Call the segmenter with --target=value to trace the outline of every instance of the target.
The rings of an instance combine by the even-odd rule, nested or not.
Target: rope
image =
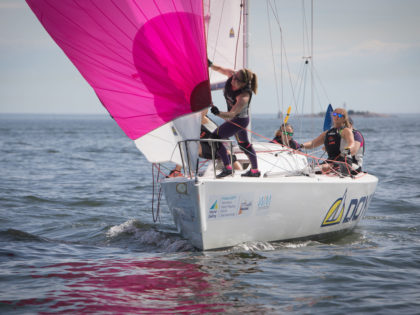
[[[154,172],[155,166],[158,170],[157,176],[156,178],[156,182],[158,182],[159,178],[159,174],[161,173],[160,168],[160,164],[159,164],[158,168],[154,162],[152,165],[152,176],[153,180],[152,189],[152,214],[153,222],[156,223],[158,219],[160,222],[160,211],[161,191],[161,187],[159,187],[158,198],[158,202],[156,212],[156,217],[155,214],[154,208],[155,190],[155,179]]]
[[[235,69],[236,69],[237,55],[239,42],[241,26],[242,25],[243,5],[244,7],[243,1],[241,1],[240,8],[240,18],[238,27],[237,36],[238,34],[237,38],[235,50],[234,68]]]
[[[293,103],[296,108],[297,101],[296,103],[296,101],[295,92],[293,86],[292,77],[286,52],[286,47],[285,45],[283,36],[282,35],[280,41],[283,48],[286,66],[288,74],[290,85],[292,93]],[[278,15],[275,14],[275,11],[276,12],[272,6],[271,2],[269,2],[274,17],[277,23],[278,28],[281,34],[282,34],[282,29],[279,20]]]
[[[225,3],[224,1],[223,4],[221,12],[219,19],[219,21],[218,26],[216,39],[212,56],[212,60],[214,60],[216,52],[216,47],[218,46],[218,42],[220,33],[221,26],[221,22],[224,11],[224,7]],[[207,41],[208,43],[208,38]]]
[[[271,49],[272,61],[274,72],[274,78],[276,90],[277,105],[279,113],[281,111],[282,113],[282,103],[280,103],[279,91],[278,84],[277,76],[276,65],[274,55],[273,42],[272,37],[271,24],[269,10],[268,2],[266,2],[267,14],[267,18],[269,29],[269,33],[270,43]],[[282,119],[284,118],[282,117],[281,117]],[[282,56],[282,51],[281,54]]]
[[[281,144],[276,141],[273,142],[284,147],[284,150],[291,152],[295,154],[299,154],[304,156],[307,158],[311,158],[316,161],[318,166],[320,166],[319,162],[327,162],[325,163],[332,162],[338,164],[344,164],[347,169],[348,173],[351,174],[351,170],[348,167],[347,159],[345,157],[345,161],[340,161],[325,159],[308,154],[288,147]],[[230,123],[246,131],[271,142],[272,140],[264,136],[246,128],[229,120],[226,120]],[[328,174],[327,172],[323,172],[321,166],[321,170],[323,174]],[[279,167],[275,165],[266,161],[268,163],[274,166]],[[252,155],[252,153],[247,150],[246,150],[248,153]],[[355,171],[357,176],[360,172]],[[268,152],[266,151],[257,151],[260,152]]]

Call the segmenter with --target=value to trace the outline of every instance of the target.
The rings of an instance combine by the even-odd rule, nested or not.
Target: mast
[[[313,0],[311,0],[311,54],[310,52],[311,58],[311,111],[312,117],[314,114],[314,62],[313,43]]]
[[[243,25],[242,29],[243,31],[243,66],[244,68],[248,68],[248,64],[249,60],[248,58],[249,40],[249,14],[248,7],[249,1],[247,0],[243,0],[241,4],[242,5]],[[250,117],[248,126],[248,130],[252,129],[251,114],[250,110],[249,112],[249,117]],[[248,131],[248,138],[252,144],[252,132]]]

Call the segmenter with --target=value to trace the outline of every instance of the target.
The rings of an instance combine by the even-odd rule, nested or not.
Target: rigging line
[[[207,44],[205,40],[206,36],[205,32],[206,32],[205,24],[204,9],[204,1],[199,1],[200,5],[199,5],[201,9],[200,12],[200,21],[197,20],[199,19],[193,19],[195,25],[195,29],[197,30],[202,29],[202,31],[203,32],[197,33],[197,43],[201,42],[200,38],[204,40],[204,45],[198,45],[199,49],[199,56],[203,56],[207,57]],[[203,72],[208,74],[208,69],[207,60],[205,63],[201,63],[201,68]],[[196,3],[196,1],[192,0],[190,0],[190,6],[191,12],[195,12],[193,2]],[[174,0],[172,0],[174,4],[174,8],[175,6]]]
[[[313,64],[313,4],[311,7],[311,36],[309,36],[309,25],[308,25],[306,12],[307,10],[305,4],[307,0],[302,0],[302,27],[303,39],[302,46],[303,54],[305,57],[308,64],[310,61],[311,69],[310,73],[311,77],[310,83],[311,81],[311,96],[310,100],[311,106],[311,114],[314,114],[314,110],[313,103],[314,99]]]
[[[264,145],[266,144],[260,142],[259,145],[265,148],[266,150],[263,151],[261,150],[256,151],[256,152],[261,153],[261,152],[266,153],[270,153],[282,151],[280,152],[288,152],[293,154],[295,152],[300,152],[296,150],[295,150],[290,147],[283,144],[279,143],[273,139],[273,140],[270,141],[270,144],[273,143],[280,146],[282,148],[280,149],[274,150],[267,145]],[[295,166],[298,166],[299,162],[295,157],[294,160]],[[268,163],[274,165],[264,159],[261,159],[264,161]],[[290,161],[289,163],[288,161],[289,165],[291,165]]]
[[[153,163],[152,166],[152,214],[153,222],[156,222],[158,218],[158,217],[157,213],[155,218],[155,214],[154,209],[155,189],[155,178],[154,173],[155,163]]]
[[[218,44],[218,43],[220,36],[221,24],[222,18],[224,11],[225,1],[223,1],[222,4],[222,8],[220,12],[219,20],[217,26],[218,24],[216,39],[214,44],[214,48],[211,57],[214,62],[214,60],[216,55]],[[208,44],[208,36],[210,33],[210,25],[211,15],[211,11],[210,6],[211,8],[211,4],[209,1],[209,8],[208,13],[210,18],[208,23],[207,36],[207,41],[206,41]],[[212,77],[213,75],[216,72],[212,71],[211,72]],[[211,79],[210,76],[209,74],[209,79]]]
[[[280,42],[279,40],[280,46],[280,77],[281,97],[281,110],[283,113],[284,99],[284,91],[283,86],[284,88],[283,79],[283,53],[282,38],[283,34],[281,26],[279,29],[280,37]],[[277,15],[278,18],[279,14],[279,13],[276,2],[274,2],[275,12],[272,13],[276,15]]]
[[[331,101],[330,100],[327,92],[320,77],[316,67],[314,66],[313,65],[314,73],[316,76],[320,84],[322,89],[323,89],[325,95],[328,100],[328,103],[331,104]]]
[[[265,159],[260,156],[259,155],[258,159],[263,161],[268,164],[276,168],[289,172],[294,172],[287,169],[271,162],[269,160]],[[246,156],[248,152],[248,154],[257,157],[257,156],[258,155],[254,154],[247,149],[245,148],[241,148],[242,151]],[[286,161],[288,162],[289,166],[292,166],[290,162],[287,159]],[[297,162],[295,158],[295,164],[297,165],[298,162]],[[296,151],[290,148],[291,151],[289,152]],[[279,145],[281,145],[280,143]]]
[[[296,83],[295,88],[297,100],[297,108],[299,108],[299,105],[301,96],[302,86],[304,81],[306,70],[305,64],[303,63],[300,68],[296,79]]]
[[[294,88],[296,92],[296,102],[295,106],[297,114],[298,113],[303,113],[303,106],[301,109],[299,105],[301,104],[300,101],[302,93],[302,85],[303,87],[305,80],[306,82],[306,70],[305,63],[302,63],[299,69]]]
[[[275,88],[276,92],[277,101],[277,105],[279,112],[281,109],[280,100],[279,96],[278,83],[277,77],[276,66],[274,55],[273,43],[272,36],[271,27],[271,23],[269,11],[269,7],[267,1],[266,3],[267,14],[267,18],[269,29],[269,34],[271,50],[272,60],[273,67],[274,73]],[[283,119],[283,117],[280,118]]]
[[[230,120],[225,120],[228,122],[238,127],[243,130],[253,134],[259,137],[269,141],[273,141],[272,140],[262,135],[255,132],[240,125]],[[290,149],[292,153],[293,151],[298,154],[302,155],[306,155],[306,154],[300,151],[295,150],[291,148]],[[282,144],[276,143],[280,145]]]
[[[302,81],[303,83],[302,88],[303,88],[302,92],[301,107],[303,113],[303,111],[305,106],[306,94],[307,94],[306,91],[307,83],[308,69],[307,67],[303,67],[305,68],[304,75],[304,77]]]
[[[325,103],[322,103],[320,93],[319,95],[319,90],[318,90],[316,85],[314,85],[314,89],[315,99],[317,100],[318,108],[319,111],[324,112],[325,110]],[[328,100],[328,104],[330,104],[332,103]],[[328,99],[328,97],[326,98]]]
[[[286,47],[285,45],[283,35],[281,38],[281,44],[283,48],[285,59],[289,80],[290,85],[292,93],[294,105],[296,108],[297,103],[296,101],[295,92],[293,88],[293,85],[291,73],[287,56],[286,51]],[[278,17],[275,16],[278,26],[281,32],[281,28],[280,23]],[[271,5],[271,3],[270,2],[270,7]],[[271,7],[272,9],[273,11],[273,8]]]
[[[237,57],[238,52],[238,48],[241,30],[242,22],[243,8],[244,4],[243,0],[242,0],[240,6],[240,16],[238,28],[237,35],[236,46],[235,50],[234,63],[234,69],[236,69]],[[244,36],[244,35],[245,34],[241,35]]]
[[[302,0],[302,45],[303,55],[306,56],[311,56],[309,36],[308,29],[308,24],[307,22],[305,4],[306,0]]]
[[[220,37],[221,23],[224,12],[225,1],[223,1],[222,9],[220,13],[218,25],[217,34],[215,43],[213,53],[212,58],[215,58],[216,53],[216,49],[218,45],[218,41]],[[210,32],[210,30],[208,30],[208,35]],[[210,20],[209,22],[209,27],[210,25]],[[209,13],[210,15],[210,11],[209,9]],[[211,4],[208,5],[211,6]],[[211,20],[211,17],[210,18]]]
[[[272,140],[264,136],[246,128],[238,124],[237,124],[230,120],[225,120],[228,122],[240,128],[257,136],[266,140],[270,141]],[[290,148],[291,152],[308,157],[309,157],[316,160],[326,161],[328,159],[324,159],[302,152],[303,151],[294,150]]]
[[[346,162],[331,160],[314,156],[300,151],[289,148],[291,153],[305,156],[307,158],[311,158],[317,162],[319,166],[319,161],[324,162],[328,162],[328,161],[336,163],[346,164]],[[254,134],[264,139],[271,141],[267,138],[257,133],[247,129],[238,124],[235,123],[229,120],[227,120],[227,121],[236,126],[246,131]],[[271,165],[281,169],[282,168],[260,157],[260,159]],[[248,153],[252,155],[252,153],[246,149],[245,149]]]

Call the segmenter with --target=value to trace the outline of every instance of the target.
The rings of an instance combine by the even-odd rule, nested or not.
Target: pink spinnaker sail
[[[96,93],[101,102],[128,137],[134,140],[180,116],[203,109],[212,103],[208,78],[207,59],[202,1],[178,0],[25,0],[53,39],[77,68]]]

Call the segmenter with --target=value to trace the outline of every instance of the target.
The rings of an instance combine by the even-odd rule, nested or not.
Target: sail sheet
[[[234,70],[244,68],[247,63],[246,48],[247,42],[246,15],[246,1],[242,0],[204,0],[204,13],[206,29],[207,47],[207,53],[210,60],[220,66]],[[219,89],[224,87],[224,83],[227,78],[223,75],[210,69],[209,75],[212,89]]]
[[[177,0],[58,0],[25,0],[28,4],[43,26],[92,87],[103,105],[130,139],[137,139],[180,116],[201,110],[211,104],[211,97],[208,76],[203,9],[203,1]]]

